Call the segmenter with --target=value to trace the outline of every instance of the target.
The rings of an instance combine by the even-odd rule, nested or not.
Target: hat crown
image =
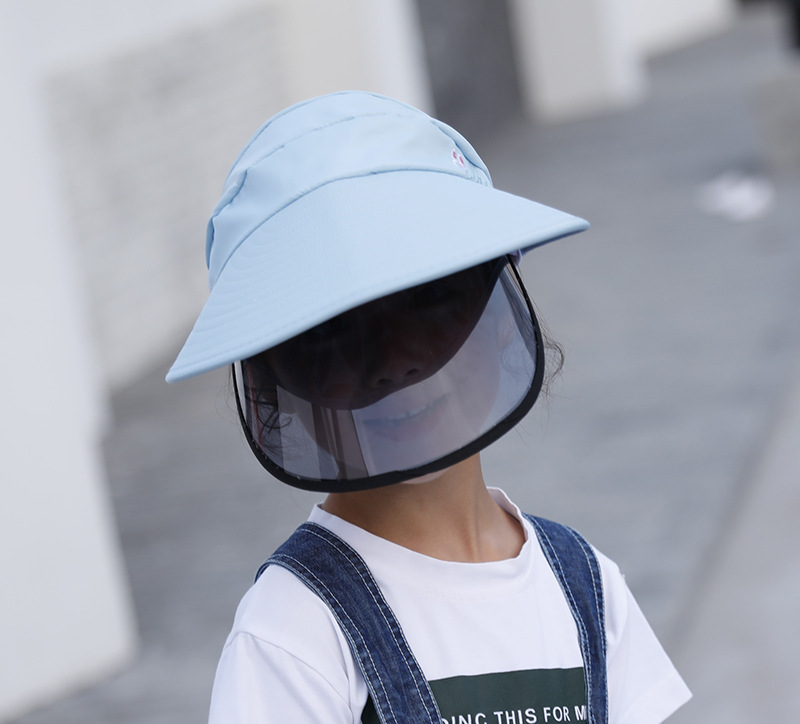
[[[211,292],[167,379],[172,382],[239,361],[283,342],[340,313],[364,303],[520,250],[526,250],[587,228],[586,222],[577,217],[493,188],[487,169],[470,144],[452,128],[405,104],[370,93],[346,91],[300,103],[275,116],[257,132],[239,156],[227,178],[223,194],[209,222],[206,243]]]
[[[320,97],[290,107],[263,125],[241,152],[227,177],[222,196],[208,223],[206,250],[210,288],[214,286],[225,265],[241,243],[271,217],[301,197],[326,184],[343,179],[382,173],[421,171],[448,173],[491,187],[491,178],[485,165],[469,142],[455,130],[412,107],[395,100],[366,92],[348,91]],[[281,239],[272,239],[271,243],[280,244]]]

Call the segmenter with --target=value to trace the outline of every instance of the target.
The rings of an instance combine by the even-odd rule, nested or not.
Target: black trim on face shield
[[[439,471],[470,457],[505,434],[531,409],[541,388],[544,369],[544,351],[539,328],[531,303],[512,261],[503,258],[389,296],[347,312],[279,346],[234,365],[233,375],[238,413],[249,445],[262,465],[279,480],[297,488],[321,492],[345,492],[385,486]]]

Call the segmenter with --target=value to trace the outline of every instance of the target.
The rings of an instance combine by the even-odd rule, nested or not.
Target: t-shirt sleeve
[[[209,724],[220,724],[353,724],[358,721],[353,711],[360,712],[366,699],[366,690],[361,691],[347,643],[325,604],[292,574],[277,566],[271,566],[245,595],[239,605],[231,632],[221,654],[212,691]]]
[[[660,724],[691,698],[691,694],[649,625],[616,565],[602,555],[598,554],[602,567],[605,592],[608,654],[609,720],[614,724]]]
[[[210,709],[209,724],[286,724],[318,724],[322,721],[334,724],[352,724],[352,716],[348,704],[325,677],[306,663],[276,645],[258,639],[247,633],[238,633],[231,636],[224,649],[218,667],[213,689]]]

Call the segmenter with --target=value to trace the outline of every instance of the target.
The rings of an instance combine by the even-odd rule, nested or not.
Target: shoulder
[[[349,647],[332,615],[323,602],[290,572],[277,566],[270,566],[242,598],[218,665],[212,697],[210,723],[286,720],[303,724],[320,721],[320,712],[327,712],[330,721],[349,722],[367,697],[360,689]]]
[[[627,598],[627,587],[624,577],[616,563],[602,553],[576,530],[567,525],[525,514],[526,523],[540,547],[545,553],[539,531],[545,537],[547,546],[552,546],[561,558],[575,562],[593,557],[597,563],[601,576],[604,596],[613,600],[621,598],[624,602]]]
[[[610,559],[591,545],[582,546],[583,553],[591,550],[599,566],[602,582],[607,653],[609,706],[610,721],[643,724],[658,724],[689,699],[690,693],[652,630],[633,596],[619,567]],[[554,545],[571,545],[571,529],[556,524],[548,527],[554,534]]]
[[[625,628],[630,612],[631,606],[638,608],[628,586],[624,575],[616,563],[595,548],[592,548],[600,566],[603,586],[605,615],[605,623],[609,646],[613,646],[614,641],[620,636],[620,632]]]
[[[268,645],[285,651],[302,660],[316,660],[321,649],[338,654],[336,663],[340,667],[344,666],[343,653],[348,650],[348,645],[329,609],[321,599],[309,589],[291,572],[275,564],[267,568],[257,581],[244,595],[237,609],[229,640],[237,636],[246,636]]]
[[[651,627],[630,590],[623,574],[617,564],[597,550],[593,549],[600,565],[604,590],[608,672],[609,708],[612,721],[657,724],[665,720],[692,696]]]
[[[549,561],[551,557],[544,548],[549,548],[561,563],[572,563],[581,566],[586,561],[594,558],[599,569],[602,586],[602,594],[606,616],[606,625],[625,618],[630,596],[624,577],[616,563],[599,551],[577,531],[567,525],[525,514],[525,523],[530,535]],[[558,562],[550,566],[561,567]]]

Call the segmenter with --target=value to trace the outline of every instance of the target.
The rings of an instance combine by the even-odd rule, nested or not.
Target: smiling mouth
[[[438,422],[445,409],[447,396],[443,395],[429,403],[395,414],[363,420],[363,424],[368,428],[380,434],[392,435],[407,431],[418,434],[427,430]]]

